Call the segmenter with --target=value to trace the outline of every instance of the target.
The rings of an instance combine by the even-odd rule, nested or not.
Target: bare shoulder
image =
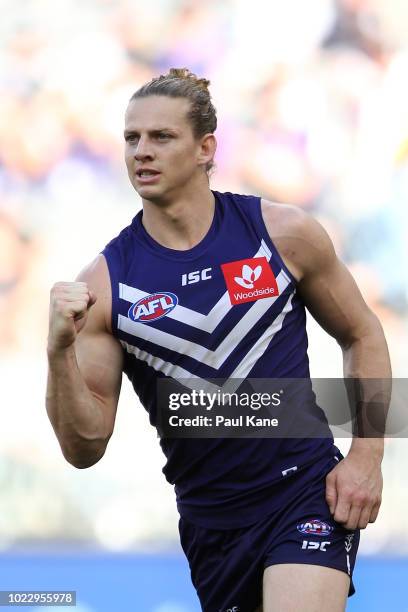
[[[91,331],[94,328],[104,329],[111,334],[111,321],[112,299],[111,287],[109,271],[105,257],[100,254],[80,271],[75,281],[86,282],[89,289],[96,297],[96,302],[90,312],[90,316],[87,325],[87,331]]]
[[[332,241],[323,227],[316,219],[296,206],[285,204],[275,203],[261,199],[262,213],[265,224],[271,239],[278,250],[284,262],[295,277],[299,281],[311,270],[330,264],[336,257]]]

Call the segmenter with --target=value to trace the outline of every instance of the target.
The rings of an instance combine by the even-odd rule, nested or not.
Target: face
[[[135,189],[143,199],[154,201],[166,200],[176,196],[198,176],[204,174],[206,163],[213,158],[215,147],[215,139],[213,135],[207,135],[200,139],[194,137],[191,124],[187,116],[191,104],[187,99],[162,96],[150,96],[133,100],[127,108],[125,119],[125,159],[130,180]]]

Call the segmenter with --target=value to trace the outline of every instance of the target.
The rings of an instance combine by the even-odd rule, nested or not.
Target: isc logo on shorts
[[[279,292],[276,280],[268,261],[265,257],[252,258],[236,261],[220,265],[222,270],[232,305],[255,301],[259,299],[278,296]]]
[[[332,543],[329,541],[318,542],[303,540],[302,547],[303,550],[320,550],[324,552],[326,552],[326,547]]]
[[[146,296],[135,303],[129,308],[128,317],[132,320],[136,322],[148,323],[159,319],[167,315],[175,308],[178,303],[178,298],[174,293],[168,292],[158,292]]]

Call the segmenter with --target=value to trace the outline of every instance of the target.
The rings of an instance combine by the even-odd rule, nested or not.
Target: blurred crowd
[[[1,0],[0,39],[0,355],[5,424],[0,432],[0,489],[8,493],[0,498],[0,547],[29,539],[68,538],[126,547],[175,538],[172,491],[150,478],[160,470],[160,457],[144,416],[134,415],[136,403],[123,409],[123,424],[106,467],[97,466],[91,475],[66,470],[44,413],[45,357],[49,287],[57,280],[71,280],[138,211],[141,203],[129,184],[123,160],[123,116],[129,97],[142,83],[174,66],[184,66],[209,79],[219,121],[216,166],[210,181],[214,189],[258,194],[271,200],[293,203],[311,212],[328,229],[339,255],[351,270],[367,302],[379,316],[385,328],[393,360],[394,376],[404,377],[407,355],[408,253],[407,249],[408,145],[408,4],[402,0],[284,0],[156,0],[150,3],[139,0],[27,0],[23,3]],[[408,534],[389,520],[384,518],[370,544],[372,550],[408,550]],[[404,453],[403,441],[390,448],[388,463],[389,511],[399,518],[392,501],[396,495],[401,508],[401,482],[394,472]],[[325,357],[316,362],[315,376],[322,375]],[[122,536],[114,527],[109,540],[109,524],[122,524]],[[84,500],[78,482],[85,484],[89,505]],[[129,423],[140,431],[134,436]],[[144,487],[143,504],[138,493]]]

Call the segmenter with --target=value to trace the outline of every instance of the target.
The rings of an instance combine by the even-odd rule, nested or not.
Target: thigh
[[[264,573],[263,586],[263,612],[308,612],[344,612],[351,579],[346,573],[332,568],[317,565],[297,564],[280,564],[267,567]]]

